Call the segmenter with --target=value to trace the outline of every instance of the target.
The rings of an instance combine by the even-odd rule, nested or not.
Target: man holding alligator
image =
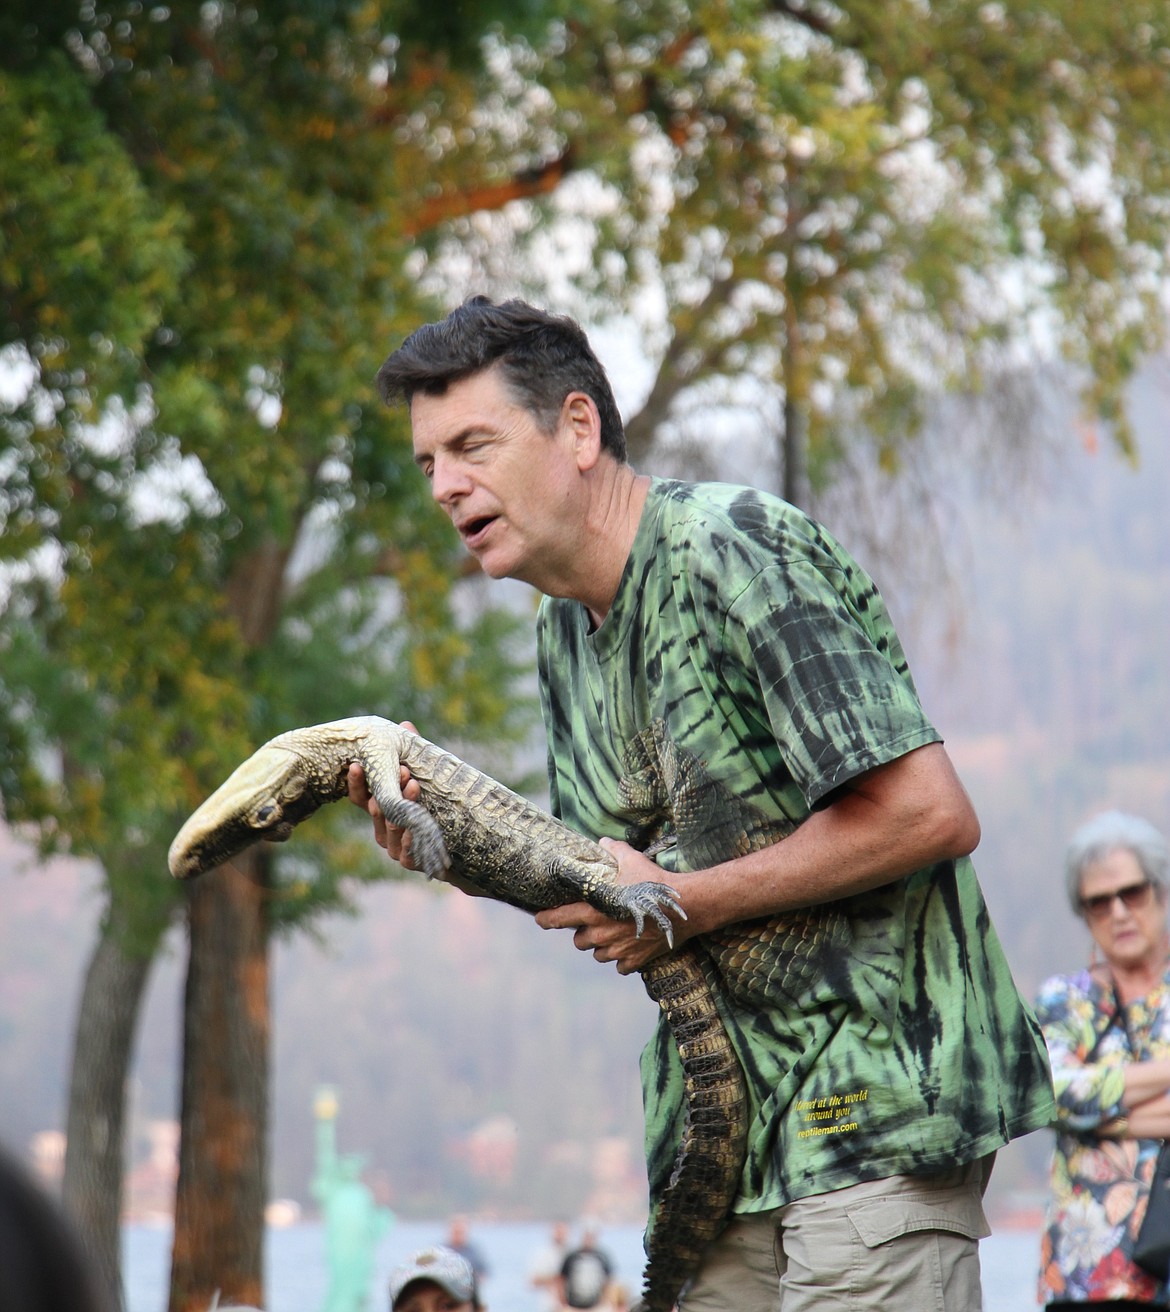
[[[751,489],[642,477],[626,463],[622,425],[605,374],[578,325],[523,304],[474,298],[442,321],[418,329],[379,371],[383,398],[409,404],[416,461],[436,500],[489,577],[523,579],[544,594],[538,618],[538,659],[553,810],[575,830],[605,840],[625,883],[667,877],[685,911],[674,938],[698,946],[748,1085],[751,1126],[736,1211],[680,1305],[686,1312],[801,1312],[805,1309],[926,1308],[973,1312],[981,1307],[977,1241],[988,1232],[980,1201],[994,1152],[1010,1139],[1048,1124],[1053,1104],[1043,1041],[1012,980],[968,859],[980,836],[973,808],[915,694],[900,644],[873,582],[822,528],[785,503]],[[685,1106],[679,1058],[663,1024],[642,1057],[651,1194],[666,1186]],[[582,902],[538,914],[543,927],[572,929],[576,945],[629,974],[669,948],[655,926],[641,934]],[[372,811],[377,841],[409,865],[409,836],[385,822],[354,767],[349,796]]]

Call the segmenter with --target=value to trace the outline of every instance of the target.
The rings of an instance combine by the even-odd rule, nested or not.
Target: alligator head
[[[295,750],[268,744],[249,757],[186,821],[169,847],[168,864],[172,875],[185,880],[224,863],[257,840],[284,842],[298,823],[344,791],[344,779],[339,780],[337,790],[324,795],[317,780],[306,770],[304,758]]]

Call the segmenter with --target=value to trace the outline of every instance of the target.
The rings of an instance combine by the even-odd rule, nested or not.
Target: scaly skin
[[[295,826],[325,804],[345,797],[349,764],[361,762],[371,791],[389,822],[412,830],[412,860],[432,878],[452,873],[489,896],[533,912],[583,899],[615,919],[633,919],[639,933],[648,917],[673,941],[670,914],[683,915],[673,890],[661,883],[618,884],[616,861],[597,844],[578,835],[539,808],[441,748],[385,719],[359,717],[291,731],[269,741],[244,763],[187,820],[171,845],[168,860],[173,875],[188,879],[225,862],[256,840],[285,841]],[[738,1189],[747,1127],[744,1079],[723,1026],[699,954],[687,946],[649,963],[640,973],[648,992],[662,1009],[678,1049],[687,1087],[687,1119],[670,1183],[661,1196],[650,1228],[641,1312],[669,1312],[697,1270],[706,1244],[723,1229]],[[398,782],[403,764],[420,786],[420,804],[404,799]]]

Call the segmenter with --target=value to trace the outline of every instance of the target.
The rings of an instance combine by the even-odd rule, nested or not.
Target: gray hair
[[[1101,813],[1084,823],[1074,832],[1067,847],[1065,860],[1066,890],[1075,915],[1082,916],[1081,884],[1086,868],[1118,850],[1129,851],[1135,857],[1145,876],[1154,886],[1160,898],[1165,898],[1170,870],[1170,848],[1161,832],[1145,819],[1114,810]]]

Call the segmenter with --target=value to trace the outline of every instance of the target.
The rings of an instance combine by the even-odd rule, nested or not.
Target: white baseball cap
[[[438,1285],[454,1298],[462,1302],[476,1301],[475,1275],[471,1265],[457,1252],[442,1246],[432,1246],[419,1251],[409,1258],[406,1264],[395,1269],[389,1279],[390,1304],[393,1311],[406,1287],[416,1280],[425,1279]]]

